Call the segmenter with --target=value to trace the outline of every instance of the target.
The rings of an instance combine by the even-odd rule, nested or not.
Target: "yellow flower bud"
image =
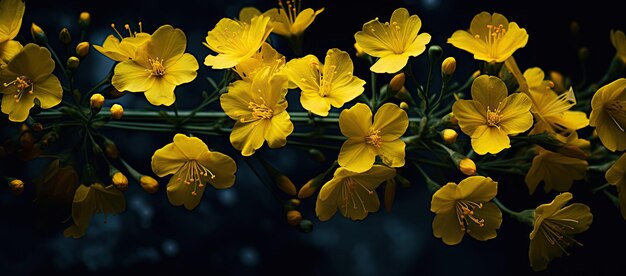
[[[286,215],[287,221],[289,225],[294,226],[299,225],[302,220],[302,215],[299,211],[295,210],[290,210],[292,211],[288,211]]]
[[[453,75],[456,69],[456,59],[453,57],[447,57],[442,63],[442,67],[441,69],[443,74],[446,75],[450,76]]]
[[[113,174],[112,178],[112,182],[114,186],[118,189],[122,191],[126,191],[128,187],[128,180],[126,176],[121,172],[117,171],[117,172]]]
[[[71,43],[71,35],[68,29],[67,28],[63,28],[60,32],[59,35],[59,39],[63,44],[67,44]]]
[[[302,202],[298,199],[291,199],[290,202],[291,205],[295,207],[299,206],[301,203]]]
[[[158,191],[159,185],[157,181],[153,178],[149,176],[145,175],[144,175],[140,177],[140,184],[143,189],[147,192],[150,193],[154,193]]]
[[[75,50],[77,55],[82,58],[83,57],[85,57],[89,52],[90,47],[90,43],[85,41],[83,42],[81,42],[77,45]]]
[[[110,109],[111,117],[114,119],[121,119],[123,115],[124,111],[123,107],[119,104],[113,104]]]
[[[8,185],[10,189],[15,195],[19,195],[23,192],[24,188],[24,183],[22,180],[16,179],[12,179],[8,184]]]
[[[67,61],[67,68],[71,70],[73,70],[77,69],[80,64],[80,60],[76,57],[75,56],[71,56]]]
[[[104,143],[103,141],[104,147],[104,151],[107,156],[112,159],[117,159],[119,156],[119,151],[117,147],[111,140],[107,139],[105,139]]]
[[[303,198],[307,198],[314,194],[318,187],[315,187],[314,183],[315,184],[318,180],[317,181],[318,178],[317,177],[310,180],[304,185],[301,187],[298,193],[298,198],[303,199]]]
[[[392,89],[390,90],[396,92],[401,90],[404,86],[405,80],[406,78],[404,72],[402,72],[400,73],[395,75],[391,80],[389,84],[389,88]]]
[[[31,25],[31,29],[30,29],[32,37],[38,43],[42,43],[40,44],[47,43],[48,40],[46,35],[42,28],[33,22]]]
[[[474,162],[474,161],[469,158],[465,158],[459,161],[459,169],[462,173],[466,175],[471,176],[476,174],[476,166]]]
[[[364,57],[366,54],[357,42],[356,44],[355,42],[354,47],[356,51],[356,56],[359,57]]]
[[[411,101],[411,97],[410,92],[405,88],[407,87],[402,87],[394,96],[395,98],[405,102],[409,102]]]
[[[407,111],[408,111],[409,107],[409,105],[405,102],[404,101],[400,103],[399,107],[404,110]]]
[[[79,18],[78,22],[80,26],[84,28],[85,27],[89,26],[91,22],[91,17],[89,12],[81,12],[79,16]]]
[[[326,157],[325,156],[321,151],[317,149],[311,148],[308,152],[311,157],[315,160],[319,162],[324,162],[326,161]]]
[[[444,129],[442,132],[442,137],[444,141],[448,144],[450,144],[455,143],[458,136],[458,134],[455,130],[451,129]]]
[[[275,179],[278,187],[279,189],[288,194],[294,196],[297,194],[296,187],[288,177],[284,175],[280,175]]]
[[[99,110],[102,106],[104,104],[105,100],[104,96],[98,93],[94,94],[90,97],[90,105],[92,109],[96,109]]]

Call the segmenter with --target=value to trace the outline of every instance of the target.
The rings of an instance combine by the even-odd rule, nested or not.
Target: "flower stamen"
[[[502,105],[501,101],[495,110],[491,110],[489,106],[487,106],[487,124],[490,126],[499,128],[499,124],[502,118],[501,111]]]
[[[15,84],[16,88],[16,92],[14,96],[15,102],[18,103],[21,99],[24,96],[25,92],[29,94],[33,94],[34,86],[34,84],[32,80],[25,76],[18,76],[14,81],[7,83],[3,84],[5,88]],[[27,88],[31,88],[28,91]]]
[[[474,209],[478,208],[479,209],[483,208],[483,204],[467,200],[460,200],[456,202],[456,208],[457,218],[459,223],[461,227],[461,231],[465,231],[469,232],[469,230],[466,226],[471,222],[475,223],[480,227],[484,227],[485,223],[484,219],[479,219],[475,216]]]
[[[186,162],[180,170],[185,170],[182,175],[178,177],[179,182],[181,179],[185,184],[189,185],[194,184],[194,188],[191,195],[197,195],[197,187],[203,188],[205,186],[204,183],[206,180],[206,178],[210,176],[210,179],[215,179],[216,175],[203,165],[197,161],[197,160],[193,159]]]
[[[253,122],[258,120],[267,119],[271,119],[273,116],[273,110],[269,107],[266,104],[265,100],[261,97],[258,98],[261,100],[261,103],[249,102],[248,104],[248,108],[252,111],[251,113],[251,117],[249,118],[241,118],[240,121],[245,123],[249,122]]]
[[[380,148],[382,144],[382,138],[380,135],[380,130],[376,130],[372,129],[369,134],[365,137],[365,142],[377,148]]]
[[[162,76],[165,74],[165,70],[163,62],[164,62],[164,59],[160,59],[157,57],[154,59],[148,59],[149,62],[151,66],[151,69],[146,69],[146,71],[151,73],[151,76]]]

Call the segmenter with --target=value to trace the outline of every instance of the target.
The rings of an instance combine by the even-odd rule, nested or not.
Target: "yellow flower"
[[[236,121],[230,136],[231,144],[245,156],[250,156],[267,141],[270,148],[277,148],[285,145],[287,136],[291,134],[294,128],[293,124],[290,120],[289,114],[286,110],[288,104],[285,98],[287,92],[288,80],[285,75],[278,74],[272,75],[270,68],[266,67],[256,75],[252,82],[236,81],[229,86],[228,93],[223,94],[220,98],[220,103],[224,111],[228,116]]]
[[[210,151],[205,143],[197,137],[191,137],[181,134],[176,134],[173,139],[173,142],[166,145],[162,148],[155,151],[151,163],[153,172],[160,177],[173,174],[167,186],[167,195],[169,200],[172,205],[177,206],[183,205],[187,210],[192,210],[199,204],[204,192],[205,183],[207,182],[218,189],[223,189],[231,187],[234,183],[235,179],[235,172],[237,168],[233,159],[228,156],[218,152],[214,152]]]
[[[204,64],[215,69],[224,69],[234,67],[244,60],[252,56],[257,52],[271,32],[271,28],[267,28],[269,18],[264,16],[258,16],[251,19],[251,23],[240,22],[227,18],[223,18],[218,22],[213,30],[209,31],[206,40],[203,44],[210,49],[218,54],[217,56],[209,55],[205,58]]]
[[[531,167],[525,176],[525,181],[529,189],[529,193],[533,194],[540,182],[544,181],[544,190],[546,193],[554,189],[559,192],[568,191],[571,187],[574,180],[582,180],[585,176],[588,165],[587,161],[567,156],[540,148],[539,152],[533,159]]]
[[[106,214],[117,214],[123,212],[126,208],[126,201],[123,193],[112,185],[105,187],[99,183],[95,183],[89,186],[81,185],[76,189],[72,205],[72,217],[74,224],[66,229],[64,232],[65,237],[79,238],[84,235],[90,223],[93,216],[99,213],[103,213],[106,219]]]
[[[324,7],[316,11],[310,8],[300,10],[300,6],[301,4],[299,0],[286,0],[284,5],[282,0],[278,0],[279,8],[274,8],[267,11],[263,15],[271,18],[270,25],[273,29],[272,32],[279,35],[287,37],[294,36],[301,36],[307,27],[313,23],[317,15],[324,11]]]
[[[129,37],[123,37],[121,33],[115,28],[115,24],[111,24],[111,26],[119,37],[119,39],[113,35],[109,35],[105,40],[101,46],[97,45],[93,45],[94,48],[101,53],[114,61],[121,62],[134,59],[137,54],[137,50],[142,46],[150,39],[151,35],[143,32],[141,21],[139,24],[140,31],[133,33],[127,23],[124,28],[129,32]]]
[[[473,18],[471,22],[469,32],[464,30],[457,30],[448,40],[449,43],[458,48],[474,54],[474,59],[481,60],[488,62],[503,62],[511,56],[517,49],[522,48],[528,43],[528,35],[525,29],[521,28],[514,22],[509,22],[503,15],[496,13],[490,14],[487,12],[481,12]]]
[[[19,53],[23,46],[17,41],[11,40],[16,37],[19,32],[20,26],[21,28],[22,19],[25,9],[25,3],[21,0],[2,0],[0,3],[0,65],[4,64],[10,60],[14,56]]]
[[[176,29],[169,25],[165,25],[158,28],[137,53],[133,60],[127,60],[116,65],[111,83],[118,91],[143,92],[148,101],[154,105],[172,105],[176,98],[174,92],[177,85],[190,82],[196,78],[199,66],[194,56],[185,52],[186,46],[186,36],[182,30]]]
[[[383,163],[391,167],[402,167],[405,163],[405,143],[399,138],[405,133],[408,126],[408,116],[406,112],[393,103],[387,103],[380,107],[375,116],[372,124],[372,113],[370,109],[366,104],[358,103],[352,107],[341,112],[339,118],[339,124],[342,134],[349,139],[342,144],[338,159],[338,164],[353,172],[364,172],[370,169],[374,163],[376,156],[380,156]]]
[[[357,77],[353,76],[353,65],[349,55],[347,52],[335,48],[328,50],[323,65],[314,55],[308,55],[302,58],[294,59],[287,63],[285,71],[291,82],[295,83],[301,90],[300,101],[304,108],[319,116],[328,116],[331,105],[336,108],[342,107],[346,102],[350,101],[360,95],[364,90],[365,81]]]
[[[535,209],[534,229],[530,234],[529,260],[533,270],[538,271],[546,269],[548,264],[553,258],[562,256],[563,254],[570,255],[565,249],[576,244],[583,245],[573,238],[573,235],[586,231],[592,223],[593,217],[588,206],[579,203],[575,203],[568,206],[564,207],[567,202],[572,199],[572,194],[568,192],[557,195],[550,204],[543,204]]]
[[[458,185],[454,183],[448,183],[433,194],[430,211],[436,213],[432,225],[434,237],[441,238],[446,245],[455,245],[461,242],[465,232],[477,240],[483,241],[495,238],[502,221],[502,214],[500,210],[494,203],[490,202],[497,195],[497,183],[488,177],[478,176],[470,176],[461,181]]]
[[[620,208],[623,218],[626,219],[626,157],[626,152],[605,172],[605,177],[608,183],[616,186],[619,194],[620,204]]]
[[[46,109],[52,108],[61,102],[63,91],[60,83],[57,77],[52,75],[55,65],[50,53],[47,49],[31,43],[27,45],[4,66],[0,67],[0,81],[3,85],[0,88],[0,93],[4,94],[2,100],[1,111],[9,116],[9,120],[16,122],[22,122],[28,117],[30,109],[35,105],[34,99],[37,99],[40,103],[41,108]]]
[[[416,15],[409,15],[408,11],[404,8],[399,8],[394,11],[389,22],[381,23],[377,18],[364,24],[362,30],[355,34],[356,41],[365,53],[373,57],[379,57],[378,61],[370,67],[371,71],[377,73],[395,73],[402,69],[407,63],[410,56],[417,56],[424,52],[426,44],[430,42],[431,38],[430,34],[426,33],[418,34],[422,24],[420,18]]]
[[[380,165],[375,165],[366,171],[361,173],[353,172],[341,167],[336,170],[332,179],[323,185],[318,195],[315,210],[318,217],[321,221],[329,220],[336,212],[338,208],[342,215],[353,220],[361,220],[368,216],[368,212],[376,212],[380,206],[380,202],[377,194],[375,190],[382,183],[395,177],[396,173],[395,169]]]
[[[621,59],[623,63],[626,63],[626,37],[623,31],[619,30],[616,31],[611,29],[610,38],[613,45],[616,49],[616,56]]]
[[[497,77],[482,75],[475,79],[472,85],[471,92],[473,100],[457,100],[452,107],[453,112],[458,121],[460,127],[463,132],[471,137],[471,143],[475,152],[482,155],[488,153],[496,154],[505,149],[510,147],[510,140],[508,135],[521,133],[529,129],[533,123],[533,119],[530,110],[532,103],[530,99],[527,95],[521,93],[517,93],[507,96],[507,89],[504,83]]]
[[[266,67],[270,67],[272,73],[278,72],[284,67],[285,63],[285,57],[279,53],[269,44],[264,42],[261,47],[259,51],[254,53],[251,57],[245,59],[240,62],[234,68],[234,70],[244,81],[251,82],[257,72]]]
[[[539,68],[534,67],[526,70],[523,75],[527,82],[529,89],[529,94],[533,103],[531,110],[535,118],[536,122],[529,134],[537,134],[545,132],[564,134],[568,134],[576,130],[586,127],[589,122],[585,113],[580,111],[570,111],[568,110],[576,104],[569,101],[570,93],[564,93],[559,95],[551,88],[555,85],[550,81],[544,80],[544,72]]]
[[[250,24],[252,19],[257,16],[261,15],[261,13],[257,8],[253,7],[245,7],[240,10],[238,17],[238,21],[243,22]]]
[[[622,151],[626,149],[626,134],[625,130],[626,124],[626,78],[620,78],[600,88],[593,96],[591,104],[592,109],[589,120],[590,126],[595,127],[601,142],[609,151]]]

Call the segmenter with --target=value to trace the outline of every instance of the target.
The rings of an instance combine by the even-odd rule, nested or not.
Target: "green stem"
[[[598,192],[599,191],[603,190],[608,187],[612,185],[608,183],[606,183],[602,185],[593,189],[592,188],[592,193],[594,194]]]

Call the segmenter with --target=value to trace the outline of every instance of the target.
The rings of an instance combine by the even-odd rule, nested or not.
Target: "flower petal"
[[[11,59],[21,51],[23,47],[22,46],[18,41],[11,40],[0,43],[0,64],[7,62]]]
[[[405,149],[406,145],[405,142],[400,139],[391,140],[391,141],[385,139],[388,137],[383,136],[383,141],[380,148],[378,149],[378,153],[381,157],[383,163],[391,167],[400,167],[404,166],[405,162]]]
[[[482,106],[480,102],[472,100],[458,100],[452,105],[452,110],[454,115],[458,120],[459,126],[464,133],[472,137],[476,130],[480,126],[487,126],[486,113],[486,108]]]
[[[12,95],[8,94],[4,94],[1,105],[1,111],[4,113],[9,115],[9,120],[15,122],[21,122],[25,121],[28,117],[31,109],[34,105],[34,95],[27,93],[25,93],[22,97],[19,102],[16,103]]]
[[[481,227],[480,225],[472,222],[469,222],[467,225],[469,235],[478,240],[483,241],[496,238],[497,234],[496,230],[499,229],[502,222],[502,214],[499,208],[492,202],[488,202],[483,204],[482,208],[474,208],[473,210],[475,218],[484,220],[484,226]]]
[[[167,185],[167,196],[169,201],[172,205],[177,206],[183,205],[187,210],[191,210],[195,208],[200,202],[202,198],[203,194],[205,190],[205,186],[200,187],[200,185],[190,184],[184,183],[186,168],[182,168],[172,177]],[[193,194],[195,191],[195,195]]]
[[[181,58],[181,57],[185,52],[187,41],[186,37],[183,31],[177,28],[176,29],[169,25],[163,25],[156,30],[152,35],[152,36],[147,42],[146,46],[147,56],[153,59],[159,58],[164,60],[165,65],[174,63]]]
[[[533,123],[533,117],[529,110],[532,106],[532,101],[528,96],[522,93],[514,93],[506,98],[503,102],[502,106],[503,106],[500,114],[501,118],[499,125],[503,131],[509,134],[515,134],[524,132],[532,127]]]
[[[217,152],[213,152],[205,151],[199,155],[197,160],[200,164],[213,173],[216,176],[213,178],[209,176],[207,181],[214,187],[217,189],[223,189],[231,187],[235,182],[235,173],[237,169],[236,163],[232,158],[227,155]]]
[[[144,95],[151,104],[157,106],[161,105],[170,106],[175,102],[176,98],[174,92],[176,85],[170,83],[163,78],[153,78],[155,79],[151,87],[145,91]]]
[[[238,150],[240,150],[243,156],[251,156],[258,149],[263,145],[264,141],[264,137],[266,129],[270,123],[270,120],[264,119],[259,121],[244,123],[238,120],[232,130],[230,137],[231,144]]]
[[[339,192],[344,185],[343,178],[333,178],[322,186],[318,195],[315,208],[316,214],[321,221],[325,221],[330,219],[336,213],[337,209],[337,204]]]
[[[460,243],[465,233],[462,229],[462,225],[459,225],[459,221],[456,214],[453,210],[449,212],[440,213],[436,215],[432,223],[432,227],[434,236],[438,238],[442,238],[443,242],[448,245],[455,245]]]
[[[524,28],[520,28],[514,21],[509,24],[509,28],[503,37],[499,40],[497,45],[498,49],[496,62],[503,62],[507,60],[517,49],[525,47],[528,41],[529,36]]]
[[[504,149],[510,148],[510,140],[507,134],[499,128],[495,127],[483,126],[479,126],[476,130],[472,136],[471,141],[472,147],[477,154],[483,155],[487,153],[497,154]]]
[[[264,136],[270,148],[279,148],[285,146],[287,137],[293,132],[294,128],[293,124],[290,120],[289,112],[283,112],[276,114],[269,120],[269,124],[265,130]]]
[[[195,57],[189,53],[185,53],[176,61],[167,65],[165,69],[165,74],[163,77],[167,79],[167,81],[175,85],[179,85],[185,83],[191,82],[196,78],[199,67],[198,63]]]
[[[446,41],[451,44],[455,47],[466,51],[470,53],[474,54],[474,59],[479,60],[483,60],[488,61],[492,59],[486,54],[487,50],[487,45],[484,40],[477,38],[472,34],[464,30],[456,30],[450,38]]]
[[[302,34],[308,26],[313,23],[314,20],[316,16],[324,10],[324,8],[320,9],[321,10],[315,11],[311,8],[307,8],[307,9],[302,10],[297,16],[292,26],[291,27],[291,34],[296,36]]]
[[[374,117],[373,128],[380,131],[382,135],[389,135],[397,137],[401,137],[406,131],[408,127],[408,116],[406,112],[400,108],[396,104],[390,103],[386,103],[379,108]]]
[[[409,57],[405,52],[401,54],[392,54],[381,57],[377,62],[370,67],[370,71],[377,73],[388,73],[392,74],[397,72],[403,69],[406,65],[408,61]]]
[[[8,62],[7,67],[8,70],[17,74],[26,76],[35,83],[37,83],[48,77],[53,71],[55,67],[55,64],[48,49],[44,48],[32,43],[29,43],[17,54]]]
[[[431,202],[431,212],[438,214],[449,212],[451,211],[454,212],[453,208],[455,208],[456,200],[461,198],[460,191],[457,184],[453,183],[448,183],[443,186],[433,194]]]
[[[56,76],[52,75],[36,84],[33,92],[35,96],[40,102],[41,108],[46,109],[53,107],[57,105],[61,102],[63,94],[63,90],[59,80]]]
[[[133,61],[125,61],[116,65],[114,71],[114,75],[111,81],[112,85],[119,91],[142,92],[146,91],[152,87],[156,79],[157,78],[151,76],[150,72],[146,71],[146,68]]]
[[[3,0],[0,4],[0,43],[4,42],[11,39],[15,38],[19,32],[20,27],[22,23],[22,20],[25,9],[25,5],[24,1],[20,0]]]
[[[364,172],[370,169],[374,163],[376,155],[376,153],[373,149],[373,147],[366,144],[364,140],[354,139],[348,139],[342,146],[338,157],[338,161],[339,165],[344,167],[349,170],[357,173]]]
[[[307,56],[290,60],[285,66],[283,70],[285,71],[290,81],[294,83],[303,91],[314,91],[319,94],[319,86],[320,72],[318,69],[320,63],[316,56],[311,55],[307,55]]]
[[[345,109],[340,113],[339,120],[339,124],[341,132],[343,135],[349,138],[354,137],[360,137],[364,138],[367,134],[368,135],[372,126],[372,113],[370,108],[366,104],[358,103],[349,109]]]
[[[492,111],[498,108],[503,101],[504,101],[508,94],[506,86],[503,81],[498,78],[493,76],[481,75],[475,79],[473,83],[471,89],[472,99],[477,101],[481,103],[484,107],[491,109]]]
[[[309,90],[302,90],[300,97],[300,101],[304,109],[308,110],[314,114],[325,117],[328,116],[331,107],[326,97],[320,96],[318,92]]]
[[[373,191],[379,187],[383,182],[394,178],[396,174],[396,170],[382,165],[373,165],[372,168],[365,172],[359,174],[355,174],[349,177],[356,181],[360,184]]]
[[[225,113],[231,118],[235,120],[238,120],[242,118],[249,118],[251,115],[251,110],[248,106],[252,99],[250,93],[251,85],[249,82],[241,81],[235,81],[229,85],[228,92],[220,96],[220,104]]]
[[[458,186],[460,198],[464,199],[479,203],[487,202],[491,200],[496,196],[497,192],[497,182],[493,181],[491,178],[482,176],[470,176],[461,181]]]

